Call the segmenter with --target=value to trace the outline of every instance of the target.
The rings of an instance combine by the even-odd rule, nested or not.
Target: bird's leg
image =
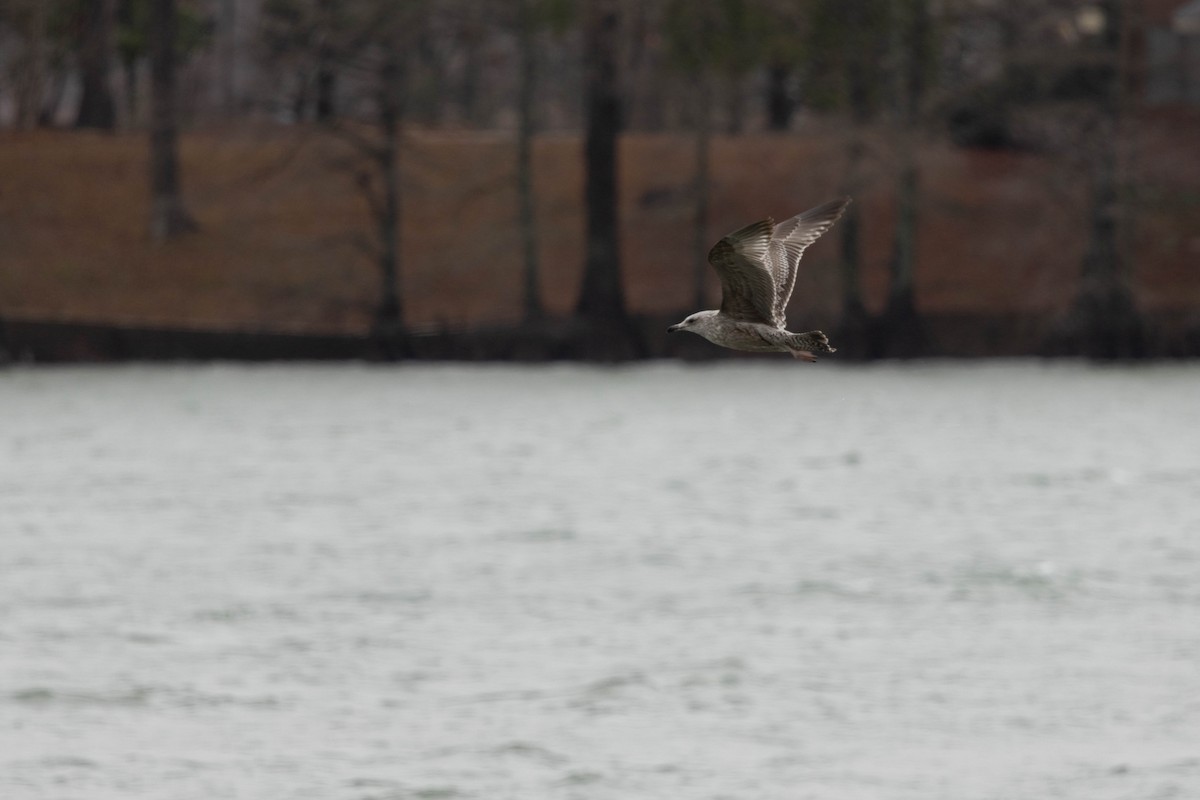
[[[793,358],[800,359],[812,363],[818,360],[816,356],[812,352],[803,350],[789,350]]]

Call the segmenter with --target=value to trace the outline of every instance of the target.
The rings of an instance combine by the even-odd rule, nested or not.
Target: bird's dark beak
[[[675,324],[668,327],[667,332],[670,333],[676,332],[682,328],[682,324]]]

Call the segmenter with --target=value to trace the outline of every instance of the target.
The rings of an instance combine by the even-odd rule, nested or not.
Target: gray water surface
[[[1014,800],[1200,798],[1200,366],[1114,368],[1028,363],[847,367],[825,362],[619,368],[549,367],[350,366],[15,369],[0,373],[0,796],[8,800],[505,798]]]

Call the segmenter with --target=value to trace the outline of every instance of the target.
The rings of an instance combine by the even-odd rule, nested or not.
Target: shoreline
[[[34,363],[97,363],[143,361],[386,361],[403,360],[436,361],[525,362],[563,361],[620,362],[671,358],[692,361],[772,357],[720,349],[694,336],[671,336],[665,329],[682,315],[634,315],[623,320],[590,322],[576,318],[548,318],[539,322],[405,331],[392,335],[242,329],[192,328],[181,326],[0,317],[0,361]],[[855,331],[828,325],[823,328],[839,351],[830,360],[863,361],[885,358],[1000,358],[1068,355],[1070,351],[1054,345],[1058,321],[1041,314],[941,314],[921,316],[921,345],[902,353],[880,351],[878,323],[872,320]],[[1185,314],[1145,315],[1147,330],[1144,358],[1200,358],[1200,316]]]

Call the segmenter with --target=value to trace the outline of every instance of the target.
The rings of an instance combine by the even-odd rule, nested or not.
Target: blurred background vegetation
[[[1200,354],[1200,4],[1195,0],[387,0],[0,0],[0,350],[20,359],[286,354],[524,358],[716,355],[705,343],[667,340],[662,324],[720,299],[704,253],[721,234],[766,215],[784,218],[841,193],[856,198],[850,214],[807,255],[790,312],[801,328],[826,328],[844,356],[1079,354],[1105,358]]]

